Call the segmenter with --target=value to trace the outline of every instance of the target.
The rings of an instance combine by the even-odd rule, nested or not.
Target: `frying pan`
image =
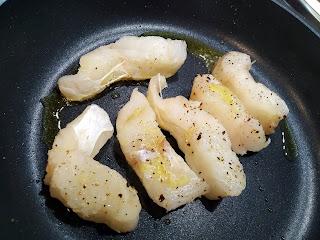
[[[219,239],[320,239],[319,152],[320,121],[319,85],[320,68],[319,63],[320,49],[319,32],[311,30],[293,16],[273,2],[269,1],[240,0],[236,1],[182,0],[170,1],[120,0],[20,1],[10,0],[0,7],[0,97],[1,103],[0,124],[0,177],[0,215],[0,239]],[[79,56],[103,44],[109,43],[124,35],[139,35],[148,32],[167,32],[194,39],[221,52],[237,50],[247,53],[256,61],[251,71],[254,77],[281,95],[286,101],[291,111],[287,119],[271,137],[272,143],[267,149],[241,158],[247,177],[247,188],[239,197],[227,198],[220,201],[208,201],[203,198],[167,214],[148,198],[136,176],[127,165],[115,137],[105,145],[96,159],[120,172],[138,191],[143,208],[137,230],[126,234],[117,234],[104,225],[87,222],[82,220],[56,200],[50,198],[47,187],[42,182],[45,173],[47,146],[43,141],[43,127],[44,110],[41,100],[55,89],[57,80],[61,75],[73,73],[77,69]],[[146,92],[147,82],[139,84],[127,82],[108,89],[93,100],[71,106],[59,112],[62,127],[80,113],[89,103],[96,103],[109,112],[113,125],[120,107],[127,102],[133,88],[138,87],[142,92]],[[164,96],[189,95],[193,78],[196,73],[208,72],[202,60],[189,53],[187,60],[177,74],[168,80],[169,88],[164,91]],[[286,134],[294,153],[289,159],[283,149],[282,132]],[[175,142],[168,136],[175,148]]]

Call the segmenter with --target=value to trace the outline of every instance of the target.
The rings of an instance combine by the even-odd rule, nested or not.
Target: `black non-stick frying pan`
[[[207,239],[320,239],[319,176],[320,94],[320,47],[319,32],[313,32],[293,16],[273,2],[249,0],[227,1],[192,0],[188,1],[101,0],[89,1],[66,0],[56,1],[19,1],[9,0],[0,9],[0,137],[0,239]],[[252,69],[253,76],[281,95],[286,101],[291,112],[288,117],[271,137],[272,143],[266,150],[241,158],[247,177],[247,188],[239,197],[227,198],[220,201],[208,201],[203,198],[167,214],[148,198],[136,176],[128,167],[115,137],[106,144],[96,159],[122,173],[138,190],[143,207],[137,229],[129,234],[117,234],[101,224],[90,223],[82,220],[56,200],[50,198],[47,187],[41,182],[45,173],[47,146],[43,141],[43,127],[44,109],[40,100],[54,91],[57,79],[64,74],[72,73],[77,68],[79,56],[103,44],[109,43],[124,35],[138,35],[151,32],[177,34],[193,39],[219,51],[239,50],[249,54],[256,61]],[[60,112],[62,126],[79,114],[91,102],[97,103],[109,113],[113,124],[120,108],[128,99],[133,88],[138,86],[141,91],[145,93],[147,84],[135,84],[129,81],[105,91],[94,100],[71,106]],[[208,71],[201,59],[189,54],[186,62],[176,75],[168,80],[169,88],[163,92],[165,96],[189,95],[193,78],[196,73],[204,73]],[[289,143],[286,150],[290,152],[290,157],[286,157],[282,141],[282,131]]]

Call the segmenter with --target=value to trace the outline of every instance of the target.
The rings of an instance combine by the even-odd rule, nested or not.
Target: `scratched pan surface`
[[[0,98],[1,102],[0,127],[0,239],[201,239],[320,239],[319,181],[319,138],[320,132],[319,75],[320,39],[294,17],[271,1],[166,1],[115,1],[21,1],[9,0],[0,9]],[[103,225],[83,221],[48,195],[48,190],[42,183],[46,162],[47,147],[42,141],[42,127],[43,107],[39,101],[55,88],[57,79],[64,74],[73,72],[81,55],[103,44],[109,43],[124,35],[131,34],[138,35],[149,31],[171,32],[188,36],[223,52],[234,49],[249,53],[255,61],[252,72],[256,78],[281,95],[290,107],[290,114],[287,120],[298,154],[290,160],[284,156],[281,129],[271,136],[272,142],[268,148],[257,154],[252,154],[241,159],[247,175],[247,187],[241,196],[217,201],[198,200],[167,214],[153,204],[147,196],[133,172],[128,168],[115,138],[108,142],[96,159],[120,172],[138,189],[143,207],[137,229],[129,234],[117,234]],[[201,60],[189,54],[186,62],[176,75],[169,80],[169,88],[164,92],[165,96],[189,95],[194,74],[208,71]],[[127,101],[132,90],[136,85],[130,83],[111,90],[107,90],[93,101],[109,112],[113,124],[120,107]],[[91,101],[62,110],[61,114],[62,126],[79,114]],[[146,84],[138,86],[141,91],[146,92]]]

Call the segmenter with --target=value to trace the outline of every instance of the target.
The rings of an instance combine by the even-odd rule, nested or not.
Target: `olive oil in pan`
[[[68,106],[70,106],[70,103],[61,95],[59,91],[55,88],[50,94],[42,99],[41,100],[42,106],[43,104],[44,110],[43,115],[42,138],[45,144],[50,148],[51,148],[53,142],[55,137],[59,131],[60,129],[60,123],[59,114],[61,110]]]
[[[195,39],[182,34],[173,33],[169,32],[160,32],[157,31],[153,32],[147,32],[142,34],[141,36],[159,36],[165,38],[175,39],[182,40],[186,41],[187,45],[187,52],[203,60],[207,68],[209,73],[211,73],[212,69],[213,66],[220,56],[224,55],[219,51]]]
[[[282,140],[283,145],[282,146],[284,153],[285,156],[288,160],[293,161],[297,156],[297,146],[291,130],[289,127],[287,120],[285,118],[280,124],[280,125]]]

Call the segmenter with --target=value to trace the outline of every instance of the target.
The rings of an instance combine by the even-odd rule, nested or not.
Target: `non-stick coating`
[[[10,0],[0,7],[0,96],[1,104],[0,121],[1,125],[0,168],[0,215],[0,239],[109,239],[314,239],[320,239],[319,204],[319,142],[320,126],[319,82],[320,70],[319,63],[320,49],[319,38],[295,18],[271,1],[211,1],[207,0],[145,1],[141,0],[131,1],[114,0],[106,1],[80,1],[76,0],[46,1],[20,1]],[[271,136],[272,144],[260,153],[241,158],[247,177],[247,187],[241,196],[217,201],[198,200],[166,215],[149,200],[134,174],[127,166],[115,137],[103,148],[97,160],[121,172],[139,191],[143,207],[138,227],[135,231],[127,234],[116,234],[103,225],[95,224],[80,220],[76,215],[68,211],[57,201],[50,198],[47,189],[42,182],[45,171],[47,148],[41,140],[43,108],[39,100],[55,89],[57,78],[75,69],[81,55],[103,44],[109,43],[124,35],[131,34],[137,35],[154,30],[185,34],[224,52],[234,49],[250,54],[255,61],[252,72],[258,80],[277,92],[286,100],[290,110],[288,122],[298,149],[298,155],[292,162],[285,159],[282,147],[281,129]],[[169,88],[164,92],[165,96],[189,95],[194,74],[206,72],[202,62],[189,54],[187,61],[177,74],[169,80]],[[133,87],[131,83],[113,90],[105,91],[95,102],[109,112],[113,124],[120,108],[128,99]],[[91,101],[61,111],[63,126],[80,113]],[[112,92],[120,93],[120,98],[112,99]],[[147,86],[143,85],[138,88],[144,92]]]

